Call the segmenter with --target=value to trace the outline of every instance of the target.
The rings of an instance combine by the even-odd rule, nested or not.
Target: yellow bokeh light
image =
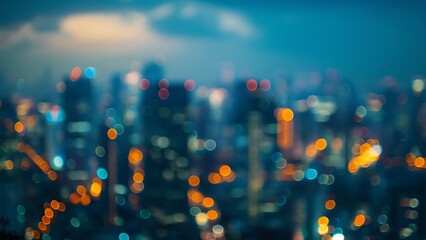
[[[199,177],[195,175],[191,175],[188,179],[188,181],[189,185],[194,186],[194,187],[199,185],[200,181],[200,178]]]
[[[231,168],[227,165],[222,165],[219,169],[220,176],[221,175],[225,177],[229,176],[231,173]]]
[[[336,204],[336,202],[334,200],[330,199],[331,200],[327,200],[325,203],[325,207],[327,210],[331,210],[335,208]]]
[[[204,207],[209,208],[213,206],[214,205],[214,201],[211,197],[207,197],[203,199],[202,204]]]
[[[117,131],[113,128],[111,128],[107,131],[107,135],[110,140],[112,140],[116,139],[118,134],[117,135]]]
[[[16,132],[20,133],[24,131],[25,129],[25,127],[23,123],[19,121],[15,123],[14,128]]]
[[[321,235],[326,235],[328,233],[329,229],[327,225],[320,225],[318,228],[318,233]]]
[[[319,150],[324,150],[327,146],[327,141],[323,138],[319,138],[321,139],[316,140],[315,145],[316,149]]]
[[[329,223],[329,219],[325,216],[321,216],[318,220],[318,224],[321,225],[327,225]]]
[[[206,224],[207,224],[208,220],[207,214],[203,213],[198,213],[200,214],[196,215],[196,221],[198,225],[203,226]]]
[[[360,214],[356,216],[354,220],[354,225],[358,227],[362,226],[365,222],[365,220],[366,220],[364,215]]]
[[[91,195],[95,197],[99,196],[100,193],[102,189],[101,183],[100,185],[98,182],[95,182],[91,184],[90,191]]]

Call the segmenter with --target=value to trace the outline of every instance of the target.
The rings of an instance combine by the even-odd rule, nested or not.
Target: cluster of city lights
[[[343,240],[345,239],[342,228],[338,227],[334,227],[334,226],[329,224],[329,218],[325,216],[320,216],[317,221],[318,225],[317,232],[322,236],[321,240]]]
[[[229,165],[223,165],[219,167],[218,172],[211,172],[208,176],[208,181],[212,184],[219,184],[223,182],[232,182],[235,180],[236,176],[235,172],[233,171]]]
[[[261,91],[269,91],[270,87],[271,89],[271,84],[269,80],[267,79],[265,79],[261,80],[259,84],[258,83],[255,79],[250,79],[246,82],[246,86],[247,90],[251,91],[252,92],[256,91],[259,87]]]
[[[139,193],[143,191],[144,187],[144,182],[143,184],[144,178],[144,172],[142,168],[142,165],[143,155],[142,151],[134,147],[130,149],[128,156],[129,165],[132,170],[133,168],[133,174],[130,183],[130,190],[134,193]]]
[[[352,149],[354,156],[350,161],[348,164],[348,169],[350,173],[354,174],[358,172],[359,168],[367,168],[373,164],[379,159],[380,155],[382,152],[382,148],[377,139],[370,139],[363,143],[358,143],[353,146]]]
[[[49,164],[39,155],[34,151],[30,145],[22,143],[19,143],[17,146],[18,151],[21,152],[25,153],[48,177],[52,181],[57,179],[57,173],[53,170],[51,168]]]
[[[200,235],[201,239],[214,239],[218,237],[223,237],[224,233],[224,230],[222,226],[216,223],[220,220],[220,213],[214,199],[205,195],[195,188],[190,188],[187,193],[187,196],[189,200],[190,207],[190,214],[195,217],[196,222],[202,231]],[[199,182],[198,176],[192,175],[188,178],[188,183],[192,186],[198,186]]]
[[[304,142],[295,134],[299,126],[294,126],[299,116],[294,114],[302,111],[296,108],[277,108],[275,112],[276,124],[270,124],[272,130],[268,133],[276,133],[276,139],[271,136],[271,146],[279,148],[271,156],[275,180],[282,181],[290,181],[317,180],[320,185],[331,185],[335,182],[334,171],[328,171],[326,162],[335,153],[342,165],[342,169],[346,172],[342,148],[346,145],[346,141],[352,144],[352,140],[337,134],[334,138],[327,133]],[[104,186],[103,180],[109,179],[109,210],[108,215],[113,217],[113,226],[123,226],[124,220],[118,216],[116,206],[124,206],[125,200],[118,202],[127,194],[133,210],[138,211],[141,219],[147,219],[153,216],[159,219],[164,219],[163,223],[184,222],[185,216],[181,213],[167,216],[159,209],[141,209],[139,195],[144,189],[145,171],[143,167],[144,153],[137,147],[131,147],[127,157],[131,173],[128,177],[128,190],[125,185],[117,184],[117,174],[118,146],[117,138],[124,133],[124,126],[115,122],[115,108],[107,108],[106,135],[109,139],[107,151],[104,147],[97,146],[95,152],[98,157],[108,156],[108,170],[99,166],[96,171],[97,176],[84,185],[78,185],[72,193],[66,192],[69,203],[80,206],[89,206],[93,200],[99,200]],[[234,182],[240,169],[236,166],[221,163],[218,167],[209,169],[207,177],[194,172],[186,179],[190,189],[186,192],[191,215],[200,229],[200,239],[224,239],[225,230],[220,223],[222,214],[217,203],[221,201],[205,194],[200,189],[200,183],[204,181],[214,185]],[[342,224],[361,234],[368,227],[363,227],[377,220],[368,215],[366,210],[355,210],[346,218],[335,218],[334,214],[343,204],[339,201],[338,209],[335,194],[329,194],[320,208],[322,212],[312,219],[318,223],[312,230],[320,235],[322,240],[345,240]],[[347,171],[353,175],[357,174],[361,168],[370,168],[379,160],[383,149],[378,139],[367,139],[370,134],[364,134],[361,138],[357,138],[351,149],[353,156],[347,164]],[[58,154],[53,156],[51,165],[28,144],[21,142],[15,148],[26,155],[20,163],[22,170],[27,170],[33,162],[52,181],[57,180],[58,176],[54,170],[61,170],[65,160]],[[27,239],[50,239],[49,232],[57,212],[64,212],[66,207],[64,203],[54,200],[44,204],[44,214],[35,228],[27,227],[24,234]],[[406,226],[398,230],[401,238],[411,237],[419,227],[413,222],[420,215],[418,195],[398,199],[403,210]],[[19,122],[6,119],[5,124],[10,131],[22,137],[30,133],[37,120],[34,116],[27,117],[28,110],[33,103],[29,100],[25,100],[18,107]],[[366,106],[358,106],[353,117],[354,123],[361,123],[371,113],[381,111],[386,99],[383,95],[369,94]],[[187,145],[190,152],[215,151],[217,144],[214,139],[200,139],[196,134],[188,138]],[[209,89],[203,85],[197,88],[197,95],[209,98],[210,104],[214,107],[222,103],[227,93],[225,89]],[[418,149],[406,154],[405,161],[411,171],[418,171],[426,169],[426,160]],[[61,122],[65,119],[64,110],[57,105],[45,105],[40,105],[48,123]],[[152,87],[150,81],[135,71],[126,75],[127,82],[139,87],[134,91],[145,91]],[[250,78],[242,89],[247,92],[268,92],[272,83],[266,79],[259,81]],[[73,83],[81,78],[91,79],[96,76],[96,69],[90,66],[83,71],[79,66],[71,70],[69,78]],[[324,107],[324,100],[319,96],[311,95],[303,102],[306,106],[303,111],[312,110],[314,115]],[[259,194],[267,175],[262,166],[254,171],[260,175],[249,174],[249,179],[256,183],[254,195]],[[173,138],[155,135],[151,138],[152,146],[167,150]],[[162,100],[169,100],[169,81],[164,78],[159,81],[158,97]],[[381,233],[389,233],[390,227],[386,213],[381,212],[377,219]],[[17,168],[19,162],[5,158],[0,160],[0,170],[12,170]],[[415,79],[413,89],[416,97],[420,97],[424,87],[424,80]],[[185,91],[193,91],[196,85],[194,80],[188,78],[184,83]],[[369,179],[376,187],[380,182],[379,172]],[[297,236],[303,239],[305,230],[296,229]],[[170,110],[166,107],[162,107],[159,112],[168,112],[162,116],[169,116]],[[128,233],[121,233],[119,239],[129,239]],[[283,206],[287,200],[277,201],[276,205]],[[324,169],[316,165],[316,161],[323,163]],[[367,132],[371,130],[367,127],[359,127]],[[186,171],[181,180],[188,176]],[[71,225],[77,227],[74,223],[72,218]],[[340,220],[350,219],[347,223]],[[401,157],[401,166],[405,162]],[[334,109],[334,105],[326,108]],[[118,199],[116,193],[120,194]]]
[[[76,191],[70,194],[69,199],[70,202],[75,205],[80,204],[84,206],[88,206],[91,202],[92,198],[97,199],[98,199],[102,190],[102,184],[103,186],[102,180],[96,177],[94,178],[93,178],[91,183],[89,187],[86,188],[86,187],[82,185],[78,185],[76,188]]]
[[[426,169],[426,159],[421,156],[415,157],[417,156],[413,153],[408,153],[406,157],[406,162],[410,169]]]
[[[326,149],[327,145],[327,141],[324,138],[320,138],[316,140],[315,143],[308,144],[305,150],[305,154],[308,158],[312,158],[316,156],[318,152],[318,151],[322,151]]]
[[[220,217],[220,212],[215,201],[212,197],[207,197],[197,189],[200,183],[200,178],[196,175],[192,175],[188,177],[188,183],[191,187],[187,193],[188,200],[191,207],[190,210],[190,214],[195,217],[196,222],[202,231],[201,231],[200,235],[201,239],[215,239],[224,236],[224,230],[222,226],[218,224],[214,224],[219,221]],[[223,176],[226,177],[231,175],[232,171],[228,165],[222,165],[219,169],[219,179]],[[222,180],[217,180],[217,183],[213,183],[209,180],[213,184],[217,184]],[[211,229],[207,227],[209,225]]]
[[[70,80],[72,81],[76,81],[82,76],[83,72],[81,68],[77,66],[72,69],[70,73]],[[95,77],[96,75],[96,71],[94,67],[87,67],[84,72],[84,76],[88,79],[91,79]]]
[[[28,239],[40,239],[41,237],[44,239],[50,239],[49,235],[48,234],[50,231],[50,226],[56,214],[55,211],[58,212],[63,212],[67,209],[66,208],[65,204],[56,200],[53,200],[49,203],[45,203],[44,206],[44,214],[41,219],[41,221],[39,221],[37,225],[37,229],[34,229],[30,227],[27,227],[25,231],[25,237]]]

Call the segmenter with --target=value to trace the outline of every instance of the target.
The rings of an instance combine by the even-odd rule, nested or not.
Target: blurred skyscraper
[[[143,73],[143,77],[152,77],[143,79],[142,85],[143,93],[141,106],[143,147],[144,157],[144,189],[141,196],[141,205],[149,215],[144,222],[144,232],[159,239],[197,239],[197,228],[193,219],[189,212],[187,196],[189,170],[191,163],[187,153],[187,145],[188,137],[183,128],[184,123],[188,120],[188,108],[189,100],[187,91],[182,84],[170,84],[162,75],[163,71],[160,65],[148,65]]]
[[[89,158],[94,154],[93,123],[92,121],[94,108],[93,105],[93,93],[91,79],[95,74],[94,69],[90,67],[86,69],[84,75],[79,67],[76,67],[72,69],[69,77],[66,77],[65,82],[66,87],[63,94],[64,100],[64,109],[66,113],[64,128],[65,126],[65,147],[66,165],[69,170],[67,174],[69,180],[76,181],[83,181],[89,179],[90,170],[89,165]]]

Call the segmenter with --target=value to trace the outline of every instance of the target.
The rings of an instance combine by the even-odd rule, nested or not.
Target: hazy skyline
[[[273,78],[277,72],[322,71],[330,67],[337,69],[346,78],[356,82],[371,83],[391,74],[400,82],[412,80],[413,75],[426,75],[426,45],[424,41],[426,34],[426,17],[423,12],[426,4],[420,1],[399,1],[357,2],[325,1],[320,4],[314,1],[305,1],[298,3],[267,1],[248,1],[243,4],[238,1],[180,1],[176,2],[154,1],[109,1],[100,4],[96,1],[44,2],[23,1],[19,4],[8,2],[0,11],[0,77],[3,85],[0,94],[8,94],[19,79],[24,79],[26,87],[31,89],[42,84],[53,87],[75,66],[87,67],[92,66],[97,69],[97,83],[109,82],[112,73],[117,72],[125,73],[131,70],[140,70],[144,64],[159,55],[164,56],[166,74],[169,79],[182,79],[191,78],[202,84],[220,81],[220,73],[223,63],[232,61],[237,77]]]

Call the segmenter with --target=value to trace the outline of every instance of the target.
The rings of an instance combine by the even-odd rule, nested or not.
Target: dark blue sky
[[[277,72],[322,71],[329,67],[337,69],[344,77],[363,84],[378,82],[385,76],[391,75],[401,82],[411,82],[413,75],[426,75],[426,3],[422,1],[327,1],[274,1],[270,0],[262,1],[163,1],[109,0],[100,2],[92,0],[62,1],[25,1],[6,1],[0,11],[0,78],[4,86],[15,86],[18,79],[25,79],[27,89],[33,89],[42,84],[54,86],[74,66],[94,66],[98,71],[97,83],[108,82],[112,72],[121,71],[139,70],[143,64],[159,55],[164,56],[167,76],[171,79],[191,78],[201,83],[220,81],[220,72],[224,63],[232,61],[237,76],[249,76],[259,78],[273,78]],[[0,94],[4,94],[6,87],[2,87]]]

